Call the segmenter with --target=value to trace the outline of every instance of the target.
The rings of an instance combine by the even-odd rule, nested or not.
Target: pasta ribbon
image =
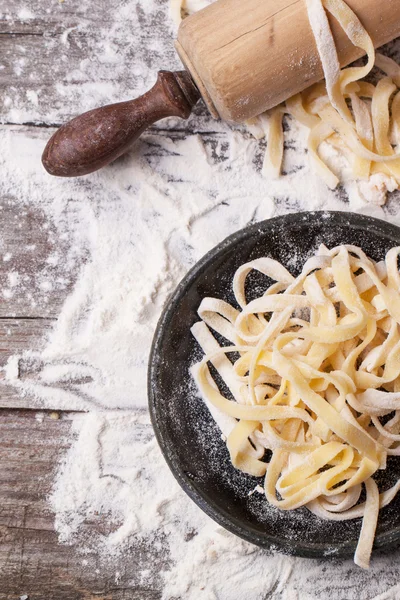
[[[349,160],[354,179],[364,181],[359,190],[364,190],[370,200],[379,204],[384,203],[387,191],[392,191],[400,186],[400,156],[396,153],[392,143],[392,131],[396,138],[396,145],[400,142],[400,66],[390,58],[375,52],[371,38],[357,16],[343,0],[307,0],[308,15],[326,80],[287,100],[285,104],[259,117],[260,128],[268,137],[267,153],[264,162],[263,173],[268,176],[272,171],[276,177],[281,171],[284,143],[282,124],[283,113],[288,114],[309,129],[308,150],[312,166],[329,188],[335,189],[340,182],[340,176],[331,170],[320,155],[319,148],[323,143],[333,145]],[[334,16],[354,45],[364,50],[367,56],[367,63],[361,67],[348,67],[341,70],[334,40],[328,20],[328,13]],[[375,86],[362,80],[376,65],[387,75]],[[270,116],[270,134],[263,124]]]
[[[359,193],[368,201],[378,204],[385,204],[387,193],[400,188],[400,156],[395,149],[400,143],[400,67],[394,60],[375,51],[371,37],[357,16],[344,0],[306,0],[308,15],[324,74],[325,80],[288,99],[285,103],[247,121],[245,126],[257,140],[267,137],[267,146],[261,173],[266,177],[278,178],[281,174],[284,157],[284,138],[283,121],[285,113],[309,129],[307,147],[312,167],[330,189],[335,189],[341,182],[341,174],[333,172],[321,155],[320,148],[323,144],[333,146],[349,161],[353,178],[359,181]],[[337,20],[352,44],[364,51],[367,56],[366,65],[341,69],[336,47],[327,15],[331,15]],[[170,13],[177,25],[193,8],[189,11],[185,0],[170,0]],[[386,76],[375,85],[363,80],[376,65]],[[195,9],[203,7],[201,1]]]
[[[356,565],[368,568],[380,508],[392,500],[400,488],[400,481],[390,489],[380,494],[373,477],[377,470],[385,468],[387,455],[400,455],[400,276],[398,268],[399,247],[389,250],[384,261],[374,262],[357,246],[343,245],[331,249],[321,246],[316,255],[307,260],[299,276],[293,277],[287,269],[270,258],[259,258],[239,267],[233,278],[233,291],[239,310],[221,299],[203,298],[198,313],[202,320],[192,327],[192,333],[206,355],[191,371],[202,396],[225,436],[232,464],[244,473],[265,478],[264,488],[267,501],[283,510],[291,510],[304,506],[323,519],[344,520],[362,517],[363,521],[355,558]],[[246,297],[246,279],[254,270],[266,276],[266,290],[249,303]],[[224,395],[210,374],[211,363],[230,392],[231,398]],[[222,336],[228,345],[219,345],[212,332]],[[366,492],[366,501],[359,503],[363,485]],[[391,418],[383,425],[379,419],[392,413]],[[263,457],[267,450],[273,453],[268,463]]]

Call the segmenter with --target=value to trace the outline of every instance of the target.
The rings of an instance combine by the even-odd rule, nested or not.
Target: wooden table
[[[2,85],[1,133],[8,132],[14,141],[25,135],[42,140],[43,145],[56,126],[80,112],[89,86],[94,106],[116,100],[124,100],[142,93],[153,84],[157,68],[179,68],[173,49],[171,28],[165,16],[167,0],[154,0],[158,10],[152,15],[142,12],[141,2],[132,0],[133,15],[142,25],[140,33],[129,40],[121,39],[116,28],[115,47],[119,51],[118,67],[111,63],[109,69],[102,67],[103,80],[96,79],[102,30],[121,5],[120,1],[71,0],[47,2],[32,0],[25,4],[16,0],[3,0],[0,6],[0,81]],[[18,394],[14,388],[2,386],[0,396],[0,600],[15,600],[28,594],[30,600],[79,600],[88,599],[117,600],[158,600],[162,593],[159,572],[163,565],[163,556],[151,555],[145,546],[138,552],[125,554],[112,565],[101,563],[95,554],[82,556],[75,547],[59,544],[54,529],[54,518],[45,500],[51,489],[58,461],[69,444],[70,415],[43,411],[40,419],[30,400]],[[41,283],[49,267],[46,260],[55,250],[64,251],[63,243],[46,224],[46,217],[36,206],[28,207],[22,214],[13,199],[13,193],[11,189],[0,198],[0,256],[10,255],[16,269],[26,276],[26,285],[11,298],[3,297],[0,303],[0,366],[4,366],[11,355],[43,346],[45,335],[53,326],[64,300],[74,283],[74,276],[61,264],[54,268],[67,282],[64,288],[44,293]],[[201,133],[205,142],[211,145],[224,136],[224,125],[211,120],[200,105],[189,124],[178,123],[165,129],[161,123],[156,134],[177,137]],[[145,588],[140,582],[140,571],[150,566],[153,575]],[[0,260],[0,290],[7,286],[5,263]],[[88,528],[104,527],[104,523],[87,523]]]
[[[173,48],[171,27],[165,16],[166,0],[158,0],[156,14],[143,16],[139,2],[131,2],[133,19],[142,21],[141,34],[125,42],[115,32],[115,46],[119,52],[118,67],[102,68],[103,78],[100,82],[96,77],[103,30],[122,4],[118,1],[71,0],[46,2],[31,0],[27,3],[16,0],[3,0],[0,6],[0,29],[1,133],[7,132],[16,140],[26,135],[42,140],[43,146],[55,127],[80,112],[85,101],[85,85],[92,86],[93,107],[115,100],[125,100],[144,92],[153,84],[158,68],[179,67]],[[81,556],[75,547],[59,544],[54,529],[54,516],[47,506],[46,497],[51,490],[58,461],[69,444],[70,415],[43,411],[39,419],[35,408],[13,388],[2,386],[0,394],[0,600],[14,600],[28,595],[30,600],[126,599],[155,600],[161,597],[159,573],[162,558],[148,556],[148,549],[121,557],[112,566],[100,562],[95,555]],[[48,268],[46,259],[57,249],[63,252],[63,242],[52,234],[52,227],[46,228],[46,216],[36,207],[29,208],[22,214],[14,202],[12,190],[0,198],[0,253],[10,255],[15,269],[28,277],[24,289],[8,299],[3,297],[0,306],[0,367],[14,353],[42,347],[45,335],[53,326],[63,302],[75,280],[62,265],[56,268],[68,282],[65,288],[44,293],[40,283]],[[150,564],[154,582],[147,588],[140,583],[140,572]],[[7,286],[5,263],[0,261],[0,290]],[[205,111],[201,107],[191,127],[202,126]],[[171,129],[167,135],[182,135],[183,126]],[[159,39],[158,49],[150,49],[149,39]],[[100,527],[99,523],[87,523],[88,528]],[[39,154],[37,168],[41,168]],[[135,64],[144,68],[135,70]]]

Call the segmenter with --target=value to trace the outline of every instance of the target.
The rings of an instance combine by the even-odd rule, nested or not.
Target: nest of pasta
[[[373,262],[359,247],[342,245],[332,249],[321,246],[316,255],[306,261],[300,275],[295,278],[279,262],[269,258],[259,258],[240,267],[233,278],[233,289],[238,308],[220,299],[204,298],[198,310],[201,321],[193,325],[192,332],[205,354],[203,360],[192,367],[192,374],[202,395],[223,432],[233,465],[245,473],[264,478],[266,500],[280,509],[289,510],[304,506],[323,519],[343,520],[364,517],[354,561],[364,568],[368,567],[380,508],[392,501],[400,487],[400,483],[380,494],[373,476],[380,469],[385,469],[388,455],[400,455],[400,278],[398,268],[399,247],[391,249],[382,262]],[[247,277],[254,269],[275,281],[261,296],[247,303],[245,291]],[[232,396],[222,394],[211,374],[210,364],[218,373]],[[223,337],[229,345],[220,345],[213,333]],[[359,501],[364,487],[367,499]]]

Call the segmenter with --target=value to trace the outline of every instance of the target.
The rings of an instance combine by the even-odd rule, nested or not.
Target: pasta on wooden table
[[[363,568],[368,568],[380,508],[391,502],[400,487],[400,482],[380,494],[373,477],[379,469],[385,469],[387,456],[400,454],[400,277],[397,264],[400,247],[391,249],[382,262],[373,262],[359,247],[342,245],[329,250],[323,244],[315,255],[306,261],[300,275],[295,278],[278,262],[269,258],[259,258],[240,267],[233,277],[233,290],[238,308],[216,298],[203,298],[198,310],[201,320],[192,327],[192,332],[205,354],[203,360],[192,367],[191,372],[205,401],[224,435],[233,465],[245,473],[265,478],[265,494],[269,503],[285,511],[305,506],[322,519],[342,520],[364,517],[354,561]],[[275,282],[261,296],[247,303],[245,291],[246,280],[251,271],[258,271]],[[228,388],[233,399],[223,396],[211,375],[209,364],[213,365]],[[228,345],[220,346],[212,332],[224,338]],[[268,463],[263,460],[266,450],[273,451]],[[359,502],[364,485],[367,500]],[[386,424],[381,424],[380,417],[386,417]]]

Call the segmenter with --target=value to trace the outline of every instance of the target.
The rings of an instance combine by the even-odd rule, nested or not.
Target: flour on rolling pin
[[[322,79],[324,75],[320,58],[308,17],[306,0],[219,0],[181,22],[178,33],[176,48],[184,64],[199,88],[210,112],[228,121],[242,122],[276,106],[290,97]],[[349,0],[352,9],[371,35],[374,46],[382,45],[400,34],[400,2],[382,2],[378,0]],[[334,18],[330,23],[341,66],[346,65],[365,54],[365,49],[348,42],[354,24],[343,29]],[[329,12],[335,12],[335,6],[341,10],[342,2],[323,2]]]
[[[187,70],[174,72],[160,71],[156,83],[151,90],[137,99],[93,109],[75,118],[55,132],[44,149],[41,162],[50,174],[63,177],[84,176],[114,161],[128,150],[144,130],[159,120],[172,116],[187,119],[201,96],[212,115],[234,122],[249,123],[257,138],[267,134],[265,124],[267,120],[269,143],[262,173],[280,175],[283,157],[284,138],[282,120],[286,112],[309,128],[308,151],[316,170],[329,187],[335,188],[341,180],[336,171],[323,160],[324,144],[335,148],[349,158],[354,180],[379,188],[376,203],[383,203],[386,190],[399,187],[400,168],[391,135],[400,119],[400,97],[390,100],[397,87],[390,78],[384,78],[376,87],[362,80],[374,67],[376,47],[400,35],[400,2],[380,2],[376,0],[348,0],[350,6],[343,0],[188,0],[172,0],[171,11],[176,21],[189,14],[179,25],[176,48]],[[340,68],[366,53],[368,63],[362,67]],[[381,65],[384,71],[393,72],[396,66],[383,59]],[[325,74],[326,83],[320,82]]]
[[[307,15],[325,78],[325,85],[320,83],[290,98],[283,104],[259,116],[246,120],[249,131],[258,139],[268,135],[268,145],[263,168],[265,176],[279,176],[282,167],[284,138],[282,120],[285,112],[310,129],[308,148],[313,166],[329,187],[334,188],[340,183],[341,173],[334,173],[322,158],[330,147],[346,157],[351,165],[354,179],[358,181],[359,191],[366,201],[381,205],[386,201],[386,192],[399,189],[400,173],[394,163],[386,164],[382,155],[394,154],[394,149],[390,146],[389,139],[393,134],[397,145],[400,137],[396,123],[400,123],[400,96],[395,96],[391,109],[391,119],[389,123],[389,98],[384,99],[383,82],[376,87],[359,80],[366,76],[374,65],[375,55],[373,42],[381,41],[393,35],[393,28],[400,27],[400,13],[389,22],[387,32],[379,31],[372,40],[358,17],[343,0],[306,0]],[[345,45],[337,30],[332,31],[328,16],[330,11],[343,28],[341,32],[347,39],[346,56],[359,52],[357,46],[369,56],[366,66],[341,70],[339,64],[347,61],[339,58],[336,46]],[[375,64],[400,86],[400,67],[390,58],[377,54]],[[172,0],[174,18],[179,25],[183,15],[196,11],[196,0]],[[364,5],[368,10],[362,14],[369,24],[378,4],[367,1]],[[263,45],[268,51],[271,38]],[[351,98],[351,112],[347,103],[347,98]],[[376,143],[378,154],[371,153]],[[207,0],[198,0],[202,8]],[[305,58],[301,55],[296,58],[301,63]],[[386,148],[386,152],[380,153],[379,148]],[[345,129],[348,124],[353,130]],[[281,81],[286,76],[281,73]]]

